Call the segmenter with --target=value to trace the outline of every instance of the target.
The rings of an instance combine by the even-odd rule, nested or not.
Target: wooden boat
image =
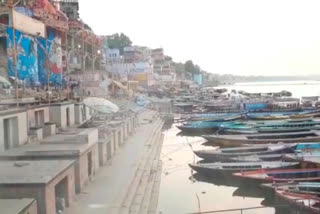
[[[216,173],[231,174],[236,172],[247,171],[252,171],[262,169],[272,169],[289,168],[293,168],[299,165],[299,162],[284,162],[278,161],[280,162],[250,162],[244,163],[246,162],[234,163],[218,163],[220,162],[212,163],[208,163],[188,164],[191,168],[199,173],[202,173],[208,175],[213,175]]]
[[[235,123],[231,121],[230,122],[226,121],[225,122],[219,121],[220,122],[214,121],[199,121],[197,122],[189,122],[179,126],[176,127],[180,129],[180,130],[184,132],[201,133],[212,133],[220,129],[222,123],[226,124],[227,123]]]
[[[318,117],[320,117],[320,111],[318,110],[316,111],[308,112],[306,113],[304,112],[297,114],[290,115],[290,118],[294,119],[303,118]]]
[[[311,159],[310,162],[313,157],[314,161],[316,161],[320,162],[320,153],[319,149],[314,149],[310,150],[306,149],[304,150],[295,150],[295,152],[278,154],[267,154],[246,156],[242,156],[231,158],[231,161],[240,162],[247,162],[266,161],[278,161],[282,160],[289,161],[296,161],[300,162],[304,160],[305,159]]]
[[[240,114],[236,113],[222,113],[220,114],[200,114],[190,115],[192,116],[187,119],[190,121],[220,121],[226,118],[233,117],[233,116],[237,116]]]
[[[283,160],[283,157],[288,154],[293,154],[291,153],[286,153],[282,154],[276,154],[258,155],[244,156],[231,158],[230,162],[231,161],[238,162],[250,162],[267,161],[279,161]]]
[[[241,114],[225,114],[227,115],[222,115],[213,117],[199,118],[192,118],[189,120],[193,121],[208,122],[220,122],[233,121],[237,120],[242,119],[243,115]]]
[[[284,155],[288,155],[297,153],[297,152],[301,153],[301,156],[306,155],[318,153],[320,156],[320,143],[299,143],[285,144],[279,143],[277,144],[265,144],[239,147],[227,148],[221,148],[210,150],[203,150],[193,151],[197,156],[206,160],[207,161],[213,161],[236,162],[273,161],[277,160],[281,160]]]
[[[272,120],[291,119],[302,119],[306,118],[319,117],[320,115],[320,111],[305,111],[301,112],[293,112],[271,113],[265,113],[255,114],[249,113],[247,114],[247,118],[253,120]]]
[[[281,142],[286,143],[309,142],[315,142],[320,141],[320,131],[308,131],[304,132],[300,132],[278,133],[269,133],[259,134],[237,135],[202,135],[203,139],[204,138],[210,143],[221,146],[237,146],[257,144],[276,143]]]
[[[283,155],[283,159],[289,161],[297,161],[305,163],[316,164],[316,166],[320,166],[320,152],[318,151],[316,152],[311,152],[307,154],[287,154]]]
[[[221,130],[225,133],[234,134],[249,134],[268,133],[278,133],[295,132],[299,132],[315,130],[320,130],[320,125],[318,125],[309,127],[308,126],[302,127],[291,127],[285,128],[267,127],[260,127],[252,129],[244,130],[246,129],[241,130],[237,129],[227,129]]]
[[[320,183],[318,182],[292,182],[288,183],[277,183],[271,184],[273,183],[265,183],[260,185],[264,188],[270,189],[274,189],[288,191],[295,193],[301,194],[320,195]]]
[[[263,133],[286,132],[292,132],[307,131],[316,129],[320,129],[320,120],[306,119],[297,119],[293,120],[291,119],[289,120],[285,120],[270,122],[271,121],[251,122],[246,122],[231,124],[222,124],[221,126],[226,133],[232,133],[237,134],[250,133],[248,134],[257,133]]]
[[[288,115],[256,115],[248,114],[247,117],[248,119],[253,120],[275,120],[288,119],[291,117]]]
[[[272,122],[273,123],[267,122],[236,122],[235,120],[242,118],[243,114],[237,114],[239,115],[234,115],[223,117],[218,118],[214,121],[193,121],[189,122],[177,127],[181,130],[185,132],[211,133],[218,130],[222,133],[225,129],[229,132],[252,134],[262,132],[270,133],[277,132],[283,133],[288,132],[296,132],[314,129],[320,129],[320,120],[291,120]]]
[[[316,196],[309,194],[302,194],[285,191],[286,190],[283,190],[279,189],[275,190],[276,194],[276,196],[284,200],[290,204],[291,204],[302,209],[308,213],[320,213],[320,198]]]
[[[251,181],[260,182],[270,183],[283,182],[291,182],[312,181],[320,181],[320,168],[313,168],[311,169],[291,169],[269,170],[265,170],[265,169],[254,171],[245,172],[233,173],[233,176]]]
[[[213,161],[222,161],[226,162],[231,161],[235,161],[231,158],[242,157],[244,157],[253,155],[272,154],[290,153],[294,153],[298,145],[299,144],[267,144],[265,145],[250,146],[242,147],[226,148],[222,148],[211,150],[202,150],[194,151],[194,152],[197,156],[206,160]]]

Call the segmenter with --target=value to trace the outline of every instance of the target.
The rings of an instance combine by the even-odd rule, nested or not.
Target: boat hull
[[[202,128],[189,127],[185,126],[177,126],[177,128],[179,128],[182,132],[187,133],[213,133],[217,131],[218,131],[218,127],[214,127]]]
[[[256,144],[279,143],[279,142],[286,143],[290,143],[309,142],[319,142],[320,140],[320,136],[318,135],[310,137],[300,137],[294,138],[264,139],[245,139],[227,138],[221,137],[218,135],[214,135],[216,136],[201,136],[204,138],[210,143],[218,146],[227,147],[234,147],[239,146]]]
[[[286,201],[286,202],[307,212],[308,213],[320,213],[320,208],[315,206],[313,206],[320,203],[320,198],[312,196],[305,194],[297,194],[283,191],[279,190],[275,190],[275,192],[276,196],[282,200]]]
[[[237,173],[233,173],[233,176],[243,180],[247,182],[250,181],[258,183],[276,183],[297,182],[309,182],[320,181],[320,169],[316,168],[318,169],[293,169],[271,170],[261,170]],[[277,174],[277,176],[274,175]]]
[[[279,154],[280,158],[282,154],[289,154],[294,153],[294,146],[289,146],[287,147],[280,148],[278,149],[261,151],[249,152],[228,153],[225,153],[221,152],[221,153],[206,151],[207,150],[194,151],[195,154],[199,157],[206,160],[206,161],[221,162],[250,162],[248,161],[241,161],[240,158],[243,157],[253,156],[260,155],[272,155]],[[239,160],[235,159],[239,157]],[[268,159],[264,160],[267,161],[267,160]]]
[[[232,163],[231,165],[227,163],[225,164],[222,163],[221,166],[222,168],[215,168],[203,166],[196,164],[189,164],[189,167],[199,173],[204,174],[208,176],[214,176],[218,174],[229,175],[233,175],[231,174],[243,171],[252,171],[265,169],[261,167],[268,167],[268,169],[292,169],[298,166],[299,162],[283,164],[282,162],[276,163],[272,163],[272,165],[265,165],[258,163],[250,163],[246,164],[240,163],[239,165],[235,164]],[[227,167],[223,169],[223,166]]]

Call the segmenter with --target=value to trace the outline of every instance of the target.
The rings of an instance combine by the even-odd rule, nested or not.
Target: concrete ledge
[[[43,128],[41,127],[34,127],[29,129],[31,130],[29,131],[31,135],[35,135],[40,142],[43,138]]]
[[[98,133],[98,129],[96,128],[89,128],[91,129],[86,129],[82,131],[77,135],[76,140],[79,143],[83,143],[92,144],[98,142],[99,137]]]
[[[46,123],[43,128],[43,137],[48,137],[56,134],[56,124],[52,123]]]

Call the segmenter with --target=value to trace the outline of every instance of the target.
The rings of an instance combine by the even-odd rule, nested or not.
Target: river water
[[[273,207],[275,204],[286,205],[282,202],[279,202],[272,197],[266,197],[266,193],[258,186],[237,184],[232,177],[220,176],[220,178],[208,178],[194,172],[189,168],[188,163],[192,163],[200,160],[193,154],[192,150],[207,149],[211,148],[202,144],[206,141],[200,137],[180,136],[176,124],[172,124],[163,131],[164,135],[164,142],[161,156],[163,164],[163,169],[158,208],[158,213],[165,214],[196,213],[201,212],[252,207],[259,207],[263,205],[268,205],[272,207],[251,210],[244,210],[242,214],[282,214],[299,213],[296,210],[281,206],[276,208]],[[287,90],[292,92],[294,97],[309,96],[320,95],[320,82],[314,81],[296,81],[292,82],[275,82],[253,83],[243,83],[232,86],[222,86],[229,89],[243,90],[249,92],[278,92],[282,90]],[[219,212],[217,213],[240,214],[240,211],[232,211],[228,212]]]

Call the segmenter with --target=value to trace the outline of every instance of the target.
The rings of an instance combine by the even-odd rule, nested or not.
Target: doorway
[[[18,139],[19,139],[18,120],[17,116],[12,118],[8,118],[3,120],[4,130],[4,150],[6,150],[10,149],[19,144]]]
[[[115,153],[117,147],[116,144],[117,146],[117,141],[116,130],[113,135],[113,153]]]
[[[68,177],[66,176],[65,178],[61,180],[57,185],[56,183],[55,190],[55,199],[56,213],[63,213],[65,207],[69,206],[69,201],[68,184]]]
[[[107,160],[110,160],[112,157],[112,150],[111,152],[112,146],[111,144],[112,142],[111,138],[109,141],[108,139],[107,145],[107,149],[106,147],[107,151],[106,153],[107,155]]]
[[[38,110],[40,111],[35,111],[35,126],[38,127],[42,127],[44,124],[44,110]]]
[[[118,134],[118,145],[121,145],[122,144],[121,131],[119,131]]]
[[[87,156],[88,160],[88,177],[90,178],[92,175],[92,161],[93,163],[92,158],[92,152],[88,152]]]
[[[66,108],[66,125],[69,126],[70,126],[70,109],[68,108]]]

